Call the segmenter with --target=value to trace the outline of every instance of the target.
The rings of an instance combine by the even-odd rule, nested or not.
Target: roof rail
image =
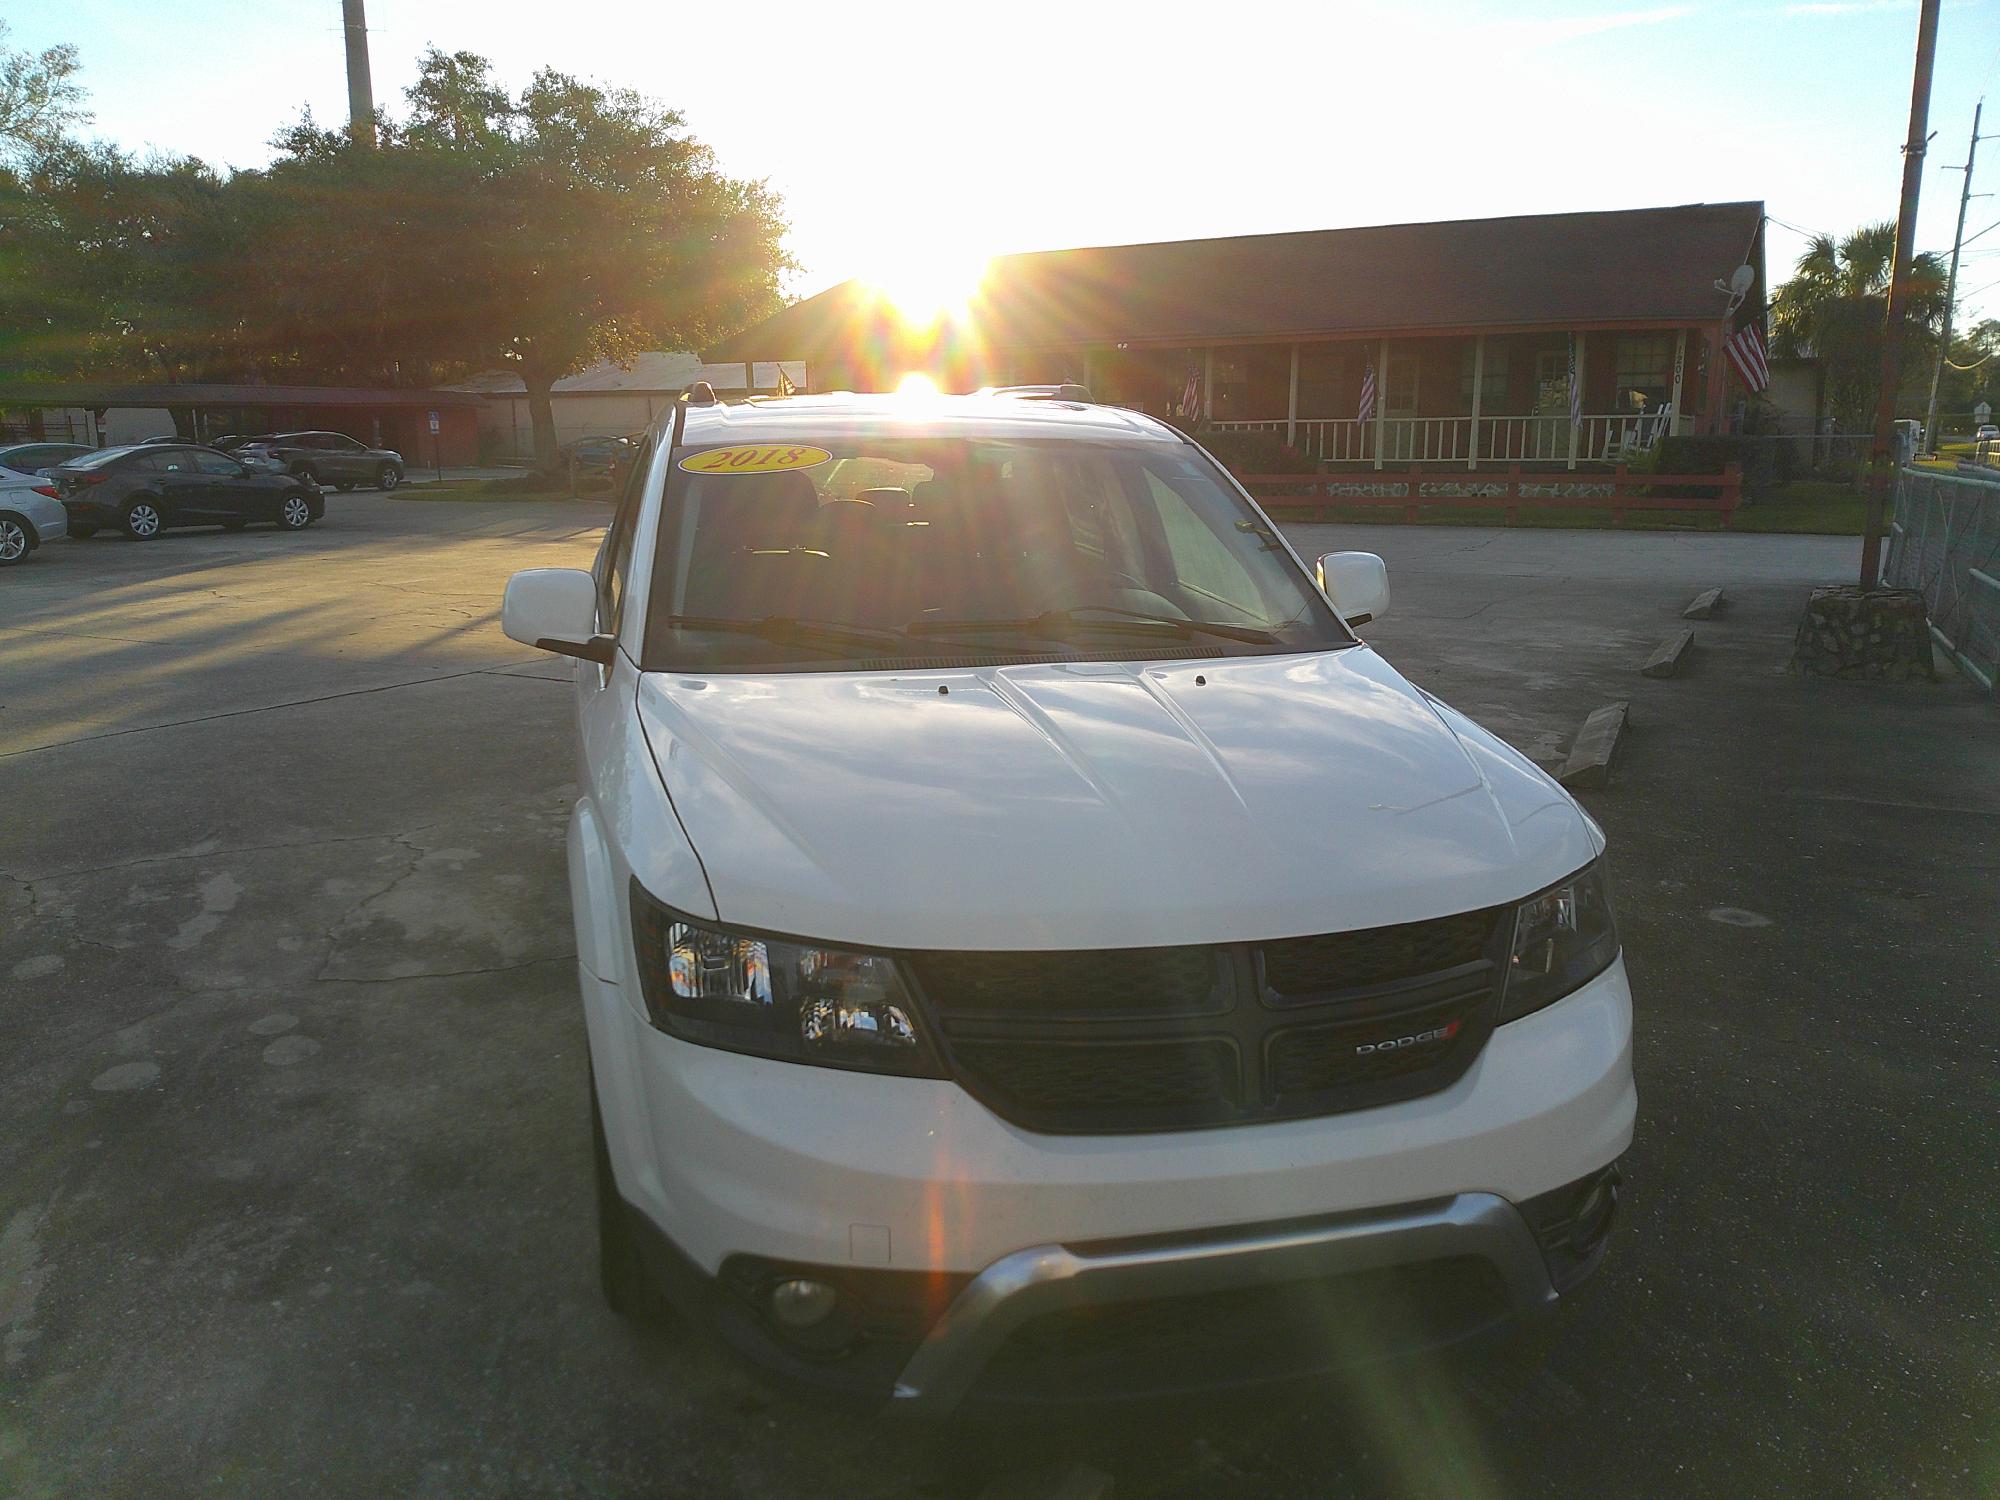
[[[1094,404],[1094,398],[1086,386],[1071,381],[1057,384],[1001,386],[982,387],[976,394],[984,396],[1031,400],[1056,400]]]

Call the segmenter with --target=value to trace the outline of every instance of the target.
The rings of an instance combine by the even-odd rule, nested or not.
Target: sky
[[[1152,3],[995,4],[966,0],[692,5],[624,0],[366,0],[376,101],[395,110],[426,46],[483,53],[511,86],[544,66],[640,91],[679,111],[730,174],[767,180],[786,204],[801,296],[855,274],[880,279],[1011,251],[1365,224],[1745,199],[1767,203],[1769,277],[1782,282],[1812,230],[1836,233],[1896,213],[1909,104],[1916,0],[1606,0]],[[15,47],[75,42],[102,137],[242,168],[268,161],[270,136],[308,106],[323,123],[344,120],[346,101],[339,0],[0,0]],[[1917,248],[1949,250],[1975,101],[2000,85],[2000,0],[1945,0],[1941,22]],[[1967,246],[1959,323],[2000,314],[2000,230]],[[2000,192],[2000,138],[1979,163],[1973,191]],[[1973,198],[1966,235],[2000,222],[2000,197]],[[2000,136],[2000,90],[1984,128]]]

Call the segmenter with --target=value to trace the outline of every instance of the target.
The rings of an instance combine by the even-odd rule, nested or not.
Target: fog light
[[[781,1324],[794,1329],[809,1329],[824,1322],[834,1311],[838,1304],[838,1294],[832,1286],[815,1280],[799,1278],[780,1282],[771,1291],[769,1300],[771,1316]]]

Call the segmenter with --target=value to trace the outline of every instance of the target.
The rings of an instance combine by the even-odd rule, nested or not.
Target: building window
[[[1659,408],[1670,399],[1675,336],[1669,334],[1619,336],[1615,348],[1615,362],[1618,410],[1635,411]]]
[[[1413,348],[1391,346],[1388,355],[1388,368],[1385,386],[1384,415],[1397,417],[1410,417],[1418,414],[1420,364],[1418,351]]]
[[[1508,347],[1504,344],[1488,343],[1480,376],[1481,387],[1479,406],[1484,415],[1504,411],[1508,397]],[[1474,345],[1468,343],[1462,353],[1460,379],[1460,403],[1463,410],[1471,412],[1476,352]]]
[[[1568,383],[1568,351],[1566,346],[1539,351],[1536,358],[1536,382],[1535,415],[1566,415],[1569,408]]]

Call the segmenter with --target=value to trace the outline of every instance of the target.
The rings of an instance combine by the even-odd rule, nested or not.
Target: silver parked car
[[[0,466],[0,567],[12,566],[27,559],[44,542],[65,536],[68,530],[67,514],[53,481],[45,477],[21,473]]]

